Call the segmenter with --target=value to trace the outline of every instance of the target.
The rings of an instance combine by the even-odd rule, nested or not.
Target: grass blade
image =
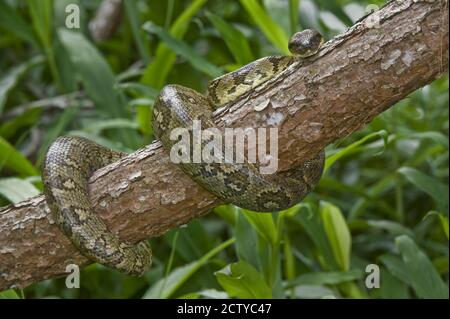
[[[18,151],[4,139],[0,136],[0,171],[4,167],[15,171],[18,175],[23,177],[40,175],[37,169]]]
[[[140,55],[143,60],[147,63],[150,58],[148,44],[141,29],[142,24],[139,18],[139,12],[137,6],[137,1],[124,1],[123,3],[128,20],[130,22],[132,34],[137,48]]]
[[[375,132],[368,135],[353,143],[341,150],[332,155],[327,157],[324,168],[324,175],[332,165],[338,160],[344,157],[354,153],[360,146],[373,139],[378,138],[378,139],[382,138],[384,142],[384,148],[386,147],[387,141],[387,132],[383,130]]]
[[[439,210],[444,213],[448,213],[449,205],[448,203],[449,199],[449,187],[441,182],[435,178],[429,176],[413,168],[407,167],[402,167],[397,171],[401,174],[411,183],[424,192],[431,196],[435,201],[437,205]]]
[[[175,269],[167,278],[163,278],[156,283],[145,293],[143,297],[144,299],[159,298],[168,298],[173,295],[180,286],[184,283],[198,270],[210,259],[215,255],[227,247],[234,243],[235,239],[231,238],[213,249],[206,254],[198,260],[185,265],[181,267]]]
[[[0,27],[16,35],[20,38],[28,42],[34,46],[38,48],[38,43],[33,31],[33,30],[25,20],[13,9],[8,5],[6,1],[0,1]]]
[[[44,60],[42,56],[37,56],[28,61],[21,64],[10,69],[4,76],[0,78],[0,113],[1,115],[10,91],[15,87],[20,79],[28,70],[34,66],[43,62]]]
[[[147,32],[154,33],[169,47],[177,54],[187,59],[191,64],[194,68],[206,74],[211,78],[215,78],[223,74],[222,70],[206,60],[196,52],[184,42],[177,39],[173,37],[167,32],[163,28],[156,25],[151,22],[146,22],[143,27]]]
[[[241,5],[244,7],[247,12],[262,31],[266,37],[281,53],[286,54],[290,54],[288,47],[288,38],[283,29],[277,24],[273,20],[266,12],[262,6],[255,0],[240,0]]]
[[[211,22],[218,31],[223,38],[225,43],[237,62],[242,66],[254,60],[254,58],[250,48],[249,43],[245,37],[240,31],[224,20],[221,17],[210,12],[206,12],[206,15]]]
[[[142,77],[141,82],[157,89],[161,89],[165,82],[167,76],[172,68],[176,58],[176,56],[166,44],[162,43],[157,46],[156,54],[153,60],[146,68]],[[171,36],[177,39],[182,39],[187,30],[188,25],[191,19],[197,12],[208,0],[194,0],[176,20],[170,29],[169,32]]]
[[[17,203],[37,195],[41,192],[31,183],[29,181],[17,178],[4,178],[0,180],[0,194],[7,199],[12,203]]]

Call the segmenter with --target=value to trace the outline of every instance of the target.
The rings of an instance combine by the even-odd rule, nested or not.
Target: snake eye
[[[288,46],[291,53],[303,57],[314,55],[320,48],[323,42],[323,37],[318,31],[314,30],[307,29],[300,32],[295,33],[290,39]]]

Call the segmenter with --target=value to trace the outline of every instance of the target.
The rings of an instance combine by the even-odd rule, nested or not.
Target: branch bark
[[[302,68],[289,68],[287,77],[273,79],[264,89],[243,97],[228,107],[215,113],[215,117],[218,127],[258,127],[277,126],[279,130],[279,169],[284,170],[313,157],[328,144],[362,128],[376,116],[415,90],[431,82],[446,72],[448,65],[448,11],[447,0],[425,1],[404,0],[391,2],[369,17],[379,19],[379,24],[371,27],[366,19],[356,24],[344,34],[328,42],[319,55],[302,64]],[[90,195],[96,211],[116,233],[132,242],[160,235],[207,213],[221,202],[196,184],[171,162],[159,143],[155,142],[145,148],[130,155],[118,162],[98,170],[90,180]],[[90,262],[80,254],[56,227],[42,195],[0,210],[0,291],[9,287],[22,287],[41,280],[64,274],[67,264],[85,265]]]

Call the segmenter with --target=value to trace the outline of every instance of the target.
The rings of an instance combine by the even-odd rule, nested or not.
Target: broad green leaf
[[[380,257],[381,262],[383,263],[392,275],[396,277],[403,282],[412,285],[413,278],[410,277],[410,273],[404,270],[406,270],[406,266],[405,264],[400,257],[390,254],[385,254]]]
[[[58,33],[62,43],[68,52],[73,64],[77,66],[76,70],[80,77],[89,96],[102,111],[112,117],[123,117],[126,113],[123,107],[122,101],[120,97],[114,89],[116,83],[114,75],[110,67],[100,53],[82,34],[64,29],[59,29]]]
[[[0,195],[6,198],[12,203],[17,203],[37,195],[41,192],[31,183],[29,181],[17,178],[12,177],[10,178],[0,178]]]
[[[405,299],[409,298],[409,291],[408,287],[404,282],[400,280],[395,276],[392,275],[385,267],[381,267],[380,276],[381,283],[379,289],[375,289],[379,293],[381,298],[386,299]]]
[[[221,17],[210,12],[206,12],[206,15],[223,38],[228,48],[236,60],[241,66],[251,62],[254,60],[249,44],[249,43],[243,34],[236,28],[221,18]]]
[[[264,276],[249,264],[243,261],[239,261],[239,262],[231,264],[215,274],[219,283],[224,289],[230,297],[248,298],[257,299],[265,299],[272,298],[271,290],[265,281]]]
[[[350,263],[351,239],[351,235],[345,220],[339,208],[330,203],[322,201],[320,205],[320,213],[324,224],[324,228],[333,251],[334,256],[342,271],[348,271]]]
[[[323,258],[325,264],[323,266],[328,270],[338,270],[339,268],[334,257],[332,248],[325,231],[323,226],[323,222],[321,218],[319,213],[315,213],[312,208],[310,204],[299,204],[298,207],[298,213],[294,215],[294,220],[298,221],[302,225],[304,230],[312,240]]]
[[[255,228],[251,226],[251,225],[247,218],[241,213],[237,212],[236,223],[235,228],[235,233],[236,243],[235,241],[236,252],[239,259],[247,262],[252,265],[257,269],[261,269],[261,261],[260,257],[256,248],[258,244],[258,237]]]
[[[431,216],[437,216],[439,219],[440,223],[447,238],[448,240],[449,238],[449,222],[447,217],[435,211],[431,211],[427,213],[423,219],[425,219]]]
[[[272,214],[259,213],[253,212],[244,209],[240,210],[263,239],[264,238],[269,244],[275,245],[277,241],[277,230],[275,224],[273,220]]]
[[[286,54],[290,54],[288,47],[288,42],[289,40],[284,31],[266,12],[264,8],[255,0],[240,0],[241,5],[244,7],[247,12],[262,31],[267,38],[281,53]]]
[[[237,213],[235,213],[240,211],[240,209],[239,208],[231,204],[227,204],[225,205],[221,205],[214,208],[213,211],[218,215],[225,221],[232,226],[235,226],[237,218]]]
[[[4,167],[15,171],[18,175],[23,177],[30,176],[39,175],[38,170],[17,150],[4,139],[0,136],[0,171]]]
[[[89,97],[93,100],[96,106],[106,115],[111,118],[124,118],[128,115],[125,107],[125,101],[123,95],[115,90],[116,81],[113,72],[108,64],[97,49],[85,38],[83,34],[60,28],[58,32],[60,40],[67,51],[73,65],[76,65],[77,72]],[[118,141],[121,141],[128,147],[134,148],[139,145],[137,133],[132,130],[126,129],[113,130],[113,138]]]
[[[291,287],[301,285],[336,285],[341,283],[346,282],[357,280],[363,278],[363,274],[362,271],[354,269],[347,272],[315,272],[304,274],[287,282],[287,287]]]
[[[223,74],[222,70],[206,60],[188,45],[184,42],[179,40],[172,36],[162,28],[151,22],[146,22],[143,27],[145,31],[156,34],[162,41],[176,53],[181,56],[187,59],[192,66],[196,69],[212,78],[216,78]]]
[[[448,213],[449,205],[448,203],[449,199],[449,187],[441,182],[435,178],[429,176],[421,172],[416,169],[409,167],[402,167],[397,170],[401,174],[411,183],[424,192],[431,196],[435,201],[440,212]]]
[[[165,84],[166,78],[173,66],[176,59],[176,54],[164,43],[160,43],[157,48],[155,56],[151,63],[147,66],[141,79],[141,82],[150,86],[156,89],[161,89],[164,84]],[[169,30],[171,36],[177,39],[182,39],[188,28],[188,25],[192,18],[197,12],[208,0],[193,0],[190,4],[176,20]]]
[[[353,143],[341,150],[332,155],[327,157],[325,164],[324,171],[324,175],[332,165],[338,160],[344,157],[354,153],[357,148],[369,141],[375,139],[383,139],[385,148],[387,141],[387,132],[383,130],[376,132],[372,133]]]
[[[213,249],[206,254],[198,260],[177,268],[172,271],[168,277],[162,279],[157,282],[145,293],[143,297],[144,299],[161,298],[168,298],[172,296],[180,286],[184,283],[198,270],[210,259],[215,255],[227,247],[234,243],[235,239],[231,238]]]
[[[0,291],[0,300],[3,299],[21,299],[21,298],[16,292],[14,289],[8,289],[10,290]]]
[[[9,70],[4,75],[0,77],[0,114],[2,114],[4,106],[8,97],[9,92],[16,86],[20,79],[28,70],[34,66],[43,62],[44,58],[41,56],[36,56],[30,60],[18,65],[13,67]]]
[[[392,274],[411,286],[419,298],[442,298],[449,299],[448,288],[436,270],[433,264],[427,256],[416,244],[412,239],[405,235],[403,235],[396,238],[396,245],[401,256],[401,259],[395,256],[387,255],[381,257],[382,261]]]

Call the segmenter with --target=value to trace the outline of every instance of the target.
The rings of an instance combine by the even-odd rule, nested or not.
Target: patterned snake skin
[[[109,231],[104,223],[93,211],[88,194],[88,179],[94,171],[119,159],[125,155],[79,137],[60,137],[52,144],[47,152],[43,168],[44,191],[48,205],[59,227],[79,250],[89,259],[129,274],[140,275],[147,271],[151,264],[151,250],[145,241],[135,245],[121,241],[116,235]],[[191,128],[194,119],[200,120],[203,128],[214,127],[212,120],[212,111],[234,100],[282,72],[297,59],[316,54],[323,42],[322,36],[317,32],[310,29],[292,35],[288,47],[295,56],[277,56],[262,58],[236,71],[217,78],[211,82],[206,97],[191,89],[175,85],[167,85],[161,92],[154,106],[153,124],[155,136],[160,140],[167,151],[177,142],[170,139],[170,131],[174,128]],[[316,158],[286,172],[269,175],[261,175],[256,167],[249,163],[240,164],[222,163],[179,163],[180,168],[200,185],[224,201],[253,211],[266,212],[282,210],[292,206],[301,201],[314,187],[318,182],[322,173],[324,161],[323,151]]]

